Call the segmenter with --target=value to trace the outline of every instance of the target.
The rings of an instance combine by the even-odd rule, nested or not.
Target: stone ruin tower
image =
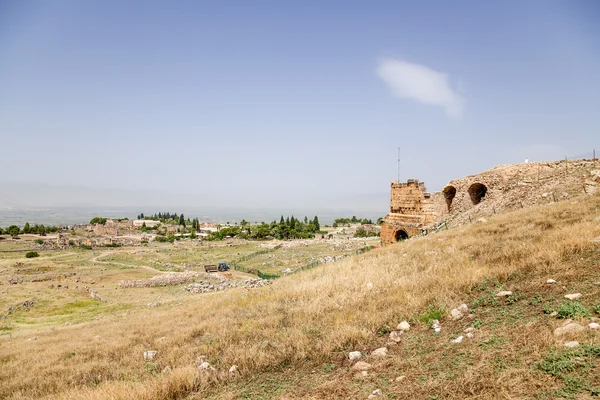
[[[394,181],[391,184],[391,189],[390,212],[386,216],[381,228],[381,241],[383,245],[390,244],[419,234],[435,223],[439,218],[439,213],[432,197],[431,194],[426,191],[425,184],[415,179],[410,179],[405,183]]]

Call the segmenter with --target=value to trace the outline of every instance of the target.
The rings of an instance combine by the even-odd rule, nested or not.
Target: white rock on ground
[[[558,312],[557,311],[553,311],[553,312],[549,314],[550,316],[554,317],[558,315]]]
[[[464,337],[462,336],[460,336],[450,342],[454,344],[459,344],[463,341]]]
[[[469,327],[465,329],[464,332],[465,333],[469,333],[474,331],[476,329],[473,327]]]
[[[214,370],[214,366],[213,368],[207,361],[204,361],[204,362],[200,364],[198,368],[201,370],[205,371],[210,370]]]
[[[401,341],[401,337],[403,333],[403,331],[392,331],[389,336],[389,339],[394,342],[397,343]]]
[[[573,333],[577,333],[582,331],[586,329],[581,325],[575,322],[570,322],[554,330],[554,335],[556,336],[560,336]]]
[[[548,284],[555,284],[556,282],[557,281],[553,279],[549,279],[545,282]]]
[[[466,337],[469,338],[469,339],[474,337],[474,334],[471,332],[467,333],[466,332]]]
[[[358,361],[357,364],[356,362],[352,368],[353,369],[359,371],[365,371],[369,370],[372,366],[372,365],[366,362],[362,361]]]
[[[463,302],[458,308],[458,310],[465,314],[468,314],[469,310],[469,308],[466,303],[465,305]]]
[[[570,300],[574,300],[578,299],[582,297],[582,294],[580,293],[575,293],[571,294],[568,294],[564,296],[566,298]]]
[[[410,324],[406,321],[402,321],[402,322],[398,324],[397,329],[402,331],[406,331],[410,330]]]
[[[360,359],[362,355],[360,351],[354,351],[349,353],[349,360],[352,361],[356,361]]]
[[[600,328],[600,324],[593,322],[588,325],[588,327],[591,329],[598,329]]]
[[[397,377],[396,376],[395,381],[398,382],[402,381],[407,378],[405,377],[407,376],[402,375]]]
[[[451,310],[450,315],[452,320],[458,320],[462,319],[464,315],[463,312],[456,308]]]
[[[237,373],[238,371],[238,366],[236,365],[232,365],[229,370],[229,373],[232,374]]]
[[[501,291],[496,294],[496,297],[504,297],[511,296],[513,294],[512,291]]]
[[[150,351],[145,351],[143,354],[144,360],[152,360],[157,355],[157,351],[153,350],[148,350]]]
[[[368,397],[368,399],[372,399],[378,397],[383,396],[383,391],[382,393],[381,389],[375,389]]]
[[[569,341],[564,344],[564,347],[570,348],[574,348],[579,346],[580,345],[579,342],[575,341]]]
[[[441,331],[441,326],[438,320],[433,320],[431,326],[431,327],[436,333],[440,333]]]
[[[383,347],[375,350],[370,354],[373,356],[379,357],[383,357],[387,356],[388,352],[388,351],[387,347]]]
[[[372,290],[374,286],[371,282],[368,282],[366,285],[366,286],[368,290]]]

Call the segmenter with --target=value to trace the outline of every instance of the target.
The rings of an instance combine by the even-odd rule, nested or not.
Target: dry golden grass
[[[600,245],[591,241],[600,235],[600,198],[596,196],[500,215],[485,222],[402,243],[275,281],[270,287],[191,296],[180,304],[131,311],[128,315],[105,315],[103,319],[77,326],[59,326],[36,333],[37,341],[27,342],[25,335],[0,339],[0,398],[17,399],[42,398],[64,399],[255,398],[364,398],[378,386],[394,398],[524,398],[560,385],[557,380],[532,368],[530,364],[544,357],[556,341],[551,330],[561,322],[545,317],[538,306],[525,307],[525,299],[515,299],[516,308],[505,303],[476,309],[476,317],[485,322],[475,339],[461,347],[449,345],[449,339],[474,321],[443,322],[443,333],[437,337],[417,318],[431,306],[448,310],[464,302],[471,303],[503,287],[529,298],[539,291],[544,299],[559,299],[571,289],[578,289],[591,299],[599,294],[593,280],[600,280],[596,266]],[[371,350],[385,344],[385,332],[405,318],[416,323],[401,344],[390,348],[390,357],[373,361],[374,369],[366,379],[356,378],[345,360],[348,350]],[[201,374],[194,366],[198,355],[206,355],[217,371]],[[158,350],[158,358],[150,363],[143,362],[143,350]],[[226,371],[233,363],[240,367],[241,376],[232,380]],[[597,337],[585,333],[582,340],[598,345]],[[548,276],[560,281],[550,289],[544,283]],[[399,383],[392,379],[401,374],[407,378]],[[168,365],[173,371],[160,373]]]

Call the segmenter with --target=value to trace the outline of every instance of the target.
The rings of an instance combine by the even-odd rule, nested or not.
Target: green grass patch
[[[588,317],[590,314],[586,307],[578,302],[573,301],[566,303],[562,303],[559,308],[557,317],[562,319],[580,317]]]

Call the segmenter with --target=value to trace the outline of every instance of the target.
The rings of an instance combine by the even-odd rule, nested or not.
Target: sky
[[[230,207],[388,210],[390,181],[398,178],[398,151],[400,147],[400,180],[414,178],[425,182],[429,191],[440,191],[448,181],[507,163],[556,159],[587,155],[600,145],[600,3],[594,0],[462,1],[169,1],[64,1],[0,0],[0,207],[80,205],[134,206],[138,204]]]

